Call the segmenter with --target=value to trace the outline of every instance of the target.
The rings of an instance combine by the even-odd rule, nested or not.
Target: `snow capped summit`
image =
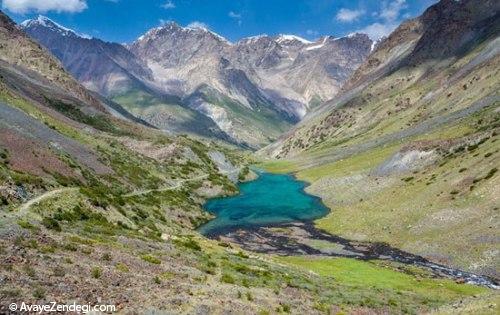
[[[271,37],[266,34],[260,34],[262,35],[257,35],[243,38],[238,41],[237,44],[240,45],[250,45],[261,42],[272,42],[274,41]]]
[[[280,34],[276,39],[277,42],[281,44],[288,44],[286,43],[297,41],[303,44],[311,44],[312,42],[298,36],[294,35],[284,34]]]
[[[141,42],[147,39],[154,39],[160,36],[170,35],[175,36],[177,32],[184,33],[192,33],[207,34],[221,42],[230,45],[232,43],[222,36],[214,32],[203,26],[199,25],[182,27],[173,21],[168,21],[162,25],[151,29],[137,39],[136,42]]]
[[[74,36],[87,39],[91,39],[90,35],[80,34],[73,30],[65,27],[57,23],[45,16],[40,15],[35,19],[30,19],[23,21],[20,25],[23,29],[39,27],[43,27],[60,34],[63,36]]]

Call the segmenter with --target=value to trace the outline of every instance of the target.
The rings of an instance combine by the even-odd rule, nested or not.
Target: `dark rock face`
[[[497,34],[500,30],[500,2],[493,0],[485,0],[481,1],[473,0],[464,0],[460,1],[448,0],[443,0],[426,10],[420,18],[424,31],[412,54],[410,63],[415,64],[430,59],[443,59],[466,53],[468,49],[472,48],[489,37]]]
[[[448,58],[459,57],[486,40],[493,38],[500,32],[500,2],[493,0],[443,0],[430,7],[419,17],[403,22],[394,32],[377,44],[375,51],[369,56],[364,64],[359,67],[344,86],[342,91],[348,91],[354,87],[384,74],[381,70],[390,71],[406,66],[414,67],[427,61],[444,60]]]

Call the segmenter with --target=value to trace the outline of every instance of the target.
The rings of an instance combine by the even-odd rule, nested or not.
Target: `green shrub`
[[[51,253],[55,253],[56,247],[53,245],[44,245],[46,246],[41,246],[39,250],[41,253],[46,254]]]
[[[202,248],[200,246],[196,241],[190,238],[191,239],[185,240],[181,240],[179,239],[174,241],[177,245],[191,249],[197,251],[201,251]]]
[[[148,254],[144,254],[146,255],[142,255],[141,257],[143,260],[152,264],[161,264],[161,260],[156,257],[153,256]]]
[[[53,270],[53,275],[57,277],[64,277],[66,273],[64,269],[65,268],[59,267],[61,266],[56,266]]]
[[[241,181],[243,181],[249,173],[249,169],[248,166],[245,166],[241,171],[239,174],[238,179]]]
[[[235,280],[231,275],[227,274],[223,274],[221,277],[220,281],[224,283],[233,284],[235,283]]]
[[[121,262],[120,262],[115,265],[116,270],[120,271],[121,272],[129,272],[129,269],[127,265]]]
[[[65,244],[64,244],[62,248],[69,251],[77,251],[78,249],[78,248],[75,244],[71,243],[67,243]]]
[[[25,220],[20,220],[17,222],[20,227],[26,229],[32,229],[32,230],[36,229],[36,226],[35,226],[29,222]]]
[[[96,279],[100,278],[102,274],[102,270],[98,267],[94,267],[93,269],[92,267],[91,273],[92,277]]]
[[[36,277],[36,273],[35,269],[29,266],[25,266],[24,268],[24,272],[27,273],[25,274],[31,278],[35,278]]]
[[[246,297],[248,301],[252,301],[254,300],[252,295],[250,291],[247,291],[246,293]]]
[[[485,179],[489,179],[494,176],[494,175],[498,170],[497,168],[493,168],[493,170],[492,168],[484,178]]]
[[[108,253],[104,253],[101,258],[103,261],[111,261],[112,259],[111,255]]]
[[[291,309],[290,305],[286,304],[283,304],[282,306],[283,312],[288,313],[290,313]]]
[[[90,255],[93,251],[93,249],[89,247],[82,247],[81,250],[81,252],[87,255]]]
[[[53,218],[49,217],[45,217],[42,221],[42,225],[48,229],[54,230],[60,232],[62,229],[58,221]]]
[[[41,299],[45,298],[45,291],[42,287],[38,286],[34,288],[33,297],[37,299]]]
[[[236,255],[239,257],[247,259],[250,257],[241,251],[239,251]]]

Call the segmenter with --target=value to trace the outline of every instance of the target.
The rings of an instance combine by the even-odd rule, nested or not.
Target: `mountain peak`
[[[153,28],[149,30],[144,34],[137,39],[138,43],[148,38],[153,38],[159,36],[176,32],[200,32],[208,34],[218,40],[227,44],[231,44],[227,39],[220,35],[216,33],[201,25],[195,25],[183,27],[178,24],[174,21],[167,21],[167,22],[158,27]]]
[[[36,19],[29,19],[24,21],[19,25],[23,29],[42,27],[58,33],[64,36],[70,36],[83,38],[90,39],[91,37],[87,35],[77,33],[77,32],[61,25],[47,17],[40,14]]]
[[[301,37],[295,35],[285,34],[281,34],[277,36],[276,41],[281,44],[286,44],[292,42],[299,42],[303,44],[311,44],[312,42]]]

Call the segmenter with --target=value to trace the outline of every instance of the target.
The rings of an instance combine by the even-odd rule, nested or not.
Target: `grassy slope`
[[[146,92],[139,90],[133,90],[121,95],[113,96],[113,100],[123,106],[129,111],[138,117],[142,118],[159,128],[178,133],[192,133],[203,136],[212,136],[208,131],[209,128],[216,128],[215,124],[201,114],[193,110],[180,105],[172,101],[162,100]]]
[[[417,294],[424,298],[444,301],[467,295],[476,294],[487,291],[486,290],[471,286],[461,286],[452,281],[446,280],[433,281],[429,279],[423,279],[416,277],[409,272],[405,273],[395,271],[388,265],[382,263],[362,261],[345,258],[317,258],[299,257],[283,257],[277,259],[296,266],[303,267],[323,276],[331,277],[337,281],[346,285],[364,287],[373,290],[383,290],[394,291],[400,294],[403,292],[412,292]]]
[[[293,138],[285,144],[285,150],[298,150],[295,157],[279,161],[268,161],[261,166],[275,172],[295,172],[298,178],[308,181],[312,184],[308,189],[311,193],[321,196],[332,212],[326,217],[317,221],[317,226],[334,234],[339,234],[349,238],[387,242],[408,251],[463,268],[492,275],[498,275],[497,256],[498,206],[499,184],[498,167],[500,143],[498,137],[499,115],[497,102],[482,110],[461,120],[441,125],[436,128],[426,128],[413,135],[391,140],[364,150],[358,145],[373,142],[395,132],[416,126],[427,119],[442,117],[471,105],[475,101],[496,93],[499,87],[498,76],[500,57],[491,59],[457,80],[446,82],[487,45],[483,44],[442,71],[422,78],[422,68],[402,69],[373,83],[360,94],[370,100],[358,106],[336,110],[345,115],[339,124],[326,128],[324,117],[298,130]],[[437,160],[427,167],[383,176],[373,175],[375,169],[405,147],[423,145],[422,140],[432,144],[439,154]],[[351,154],[342,154],[354,148]],[[449,148],[449,140],[455,147]],[[407,98],[410,104],[404,105]]]

